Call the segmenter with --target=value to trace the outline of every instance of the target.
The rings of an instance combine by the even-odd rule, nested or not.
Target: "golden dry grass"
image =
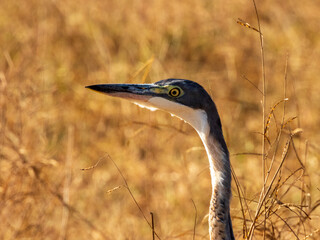
[[[259,34],[236,23],[238,17],[257,27],[252,1],[129,1],[119,0],[97,1],[23,1],[1,0],[0,6],[0,239],[152,239],[151,230],[128,191],[119,171],[105,153],[117,164],[144,215],[151,221],[149,211],[154,213],[155,230],[161,239],[193,239],[194,219],[197,212],[195,239],[208,239],[206,216],[210,197],[210,179],[207,159],[200,140],[191,127],[165,113],[148,111],[126,102],[90,92],[83,86],[96,83],[151,82],[170,77],[192,79],[202,84],[214,98],[221,115],[224,133],[231,155],[231,161],[243,192],[241,208],[236,184],[233,180],[232,216],[236,239],[242,239],[249,230],[256,212],[262,187],[262,157],[251,153],[261,153],[262,114],[260,93],[245,77],[261,89],[261,68]],[[284,84],[287,52],[288,59],[285,113],[283,125],[283,102],[278,105],[271,116],[267,133],[270,144],[266,142],[267,168],[272,167],[266,187],[271,186],[255,225],[253,239],[275,239],[319,239],[320,160],[319,133],[320,113],[320,61],[319,4],[315,1],[257,1],[264,38],[267,91],[267,116],[274,104],[284,99]],[[94,169],[83,171],[79,170],[93,165],[102,159]],[[263,218],[267,218],[265,231],[263,227]]]

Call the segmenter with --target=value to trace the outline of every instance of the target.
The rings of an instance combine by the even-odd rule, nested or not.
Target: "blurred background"
[[[256,211],[262,186],[261,142],[263,133],[261,94],[257,88],[262,89],[261,66],[261,52],[258,32],[237,24],[238,17],[257,28],[257,21],[252,1],[193,1],[99,0],[95,1],[71,0],[62,1],[50,0],[0,0],[0,239],[152,239],[152,232],[142,213],[151,222],[150,211],[154,214],[155,230],[161,239],[194,239],[208,239],[207,215],[211,191],[208,164],[205,152],[197,133],[188,125],[164,112],[150,112],[128,102],[94,93],[83,87],[97,83],[148,83],[167,78],[182,78],[194,80],[203,85],[215,101],[221,116],[224,134],[230,151],[232,165],[243,191],[241,196],[233,180],[231,212],[236,240],[245,238]],[[320,121],[320,43],[319,20],[320,4],[316,1],[273,1],[257,1],[264,41],[266,80],[266,119],[270,118],[266,141],[267,165],[271,169],[268,184],[280,164],[284,162],[268,197],[266,213],[259,216],[253,239],[261,239],[264,231],[267,239],[319,239],[319,221],[320,177],[319,173],[320,137],[318,133]],[[110,158],[115,162],[126,180],[132,195],[128,191],[123,178]],[[286,97],[290,100],[281,103],[269,114],[273,106]],[[260,224],[267,215],[266,229]],[[285,142],[291,140],[287,155]],[[281,141],[275,140],[281,130]],[[246,200],[242,207],[239,199]]]

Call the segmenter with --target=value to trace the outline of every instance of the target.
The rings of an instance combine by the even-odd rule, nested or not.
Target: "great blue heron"
[[[152,84],[102,84],[87,86],[89,89],[112,96],[127,99],[143,107],[153,110],[163,110],[174,115],[190,124],[198,133],[205,147],[209,161],[212,187],[212,195],[209,210],[209,232],[211,240],[234,240],[230,212],[231,184],[231,173],[228,149],[223,136],[220,118],[217,111],[215,104],[209,95],[202,86],[195,82],[189,80],[179,79],[165,79]]]

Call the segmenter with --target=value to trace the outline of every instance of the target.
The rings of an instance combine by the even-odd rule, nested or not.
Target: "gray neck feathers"
[[[205,134],[199,134],[206,149],[209,161],[212,186],[212,194],[209,211],[209,227],[210,239],[221,240],[219,239],[229,240],[234,240],[230,215],[231,182],[231,171],[229,158],[229,154],[222,132],[221,124],[219,116],[214,104],[210,111],[206,111],[209,129]]]

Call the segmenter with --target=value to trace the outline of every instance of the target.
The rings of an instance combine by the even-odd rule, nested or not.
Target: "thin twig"
[[[266,122],[264,133],[265,137],[269,136],[268,135],[268,133],[270,126],[271,118],[277,106],[281,103],[290,100],[287,98],[285,98],[279,101],[275,104],[274,105],[271,109]]]
[[[257,208],[254,221],[253,221],[249,231],[249,236],[250,240],[252,238],[254,229],[251,229],[256,227],[254,225],[256,220],[260,215],[259,211],[261,210],[261,206],[259,204],[264,201],[264,199],[262,199],[266,197],[266,196],[262,190],[260,193],[258,204],[259,203]],[[270,166],[267,172],[267,176],[266,177],[265,182],[268,180],[272,167],[275,161],[275,157],[279,146],[279,142],[281,137],[282,131],[280,131],[275,141],[276,145],[275,146],[275,150],[274,150]],[[250,235],[250,234],[252,230],[252,234],[250,239]],[[273,145],[272,143],[271,147]]]
[[[240,18],[238,18],[237,23],[243,26],[253,30],[261,34],[262,34],[259,30],[254,27],[253,27],[248,23]]]
[[[297,239],[299,240],[299,238],[292,228],[290,226],[286,221],[287,220],[284,220],[281,216],[276,213],[274,214],[281,219],[290,230],[292,232],[296,238]]]
[[[284,80],[284,91],[283,95],[284,93],[283,99],[286,99],[287,98],[286,94],[287,96],[286,92],[287,84],[287,77],[288,65],[288,61],[289,55],[287,52],[286,57],[285,69]],[[286,102],[284,102],[283,107],[283,113],[282,124],[283,126],[285,116],[286,104]]]
[[[260,153],[243,152],[241,153],[235,153],[230,155],[232,156],[236,156],[247,155],[262,156],[262,154]]]
[[[254,86],[263,96],[263,92],[257,87],[259,86],[257,86],[250,80],[244,75],[241,75],[241,77],[248,81],[252,86]]]
[[[193,240],[195,240],[196,229],[197,217],[197,209],[195,204],[192,198],[191,200],[195,209],[195,216],[194,221],[193,236]]]
[[[100,157],[98,161],[93,165],[89,167],[85,168],[81,168],[80,170],[84,171],[93,169],[98,166],[98,165],[101,161],[102,160],[106,158],[107,154],[103,155],[105,156]]]
[[[75,215],[79,219],[91,228],[93,232],[94,231],[97,232],[103,239],[108,240],[110,239],[105,235],[104,231],[101,230],[94,225],[96,224],[94,224],[83,215],[74,207],[71,205],[70,205],[64,201],[62,196],[54,190],[43,180],[38,177],[35,179],[37,179],[42,187],[56,198],[57,198],[62,205],[68,209],[70,213]]]
[[[69,126],[68,130],[67,145],[67,149],[65,165],[65,175],[63,191],[62,198],[65,203],[69,205],[70,197],[70,187],[72,178],[71,175],[72,163],[73,159],[74,143],[74,128],[73,126]],[[61,227],[59,239],[61,240],[66,239],[68,223],[69,219],[69,209],[64,207],[63,206],[62,211]]]
[[[304,199],[305,190],[304,189],[305,184],[304,182],[305,172],[305,168],[303,168],[303,170],[301,182],[301,199],[300,204],[303,205]],[[305,150],[304,165],[306,166],[307,159],[308,147],[308,140],[306,140],[305,143]]]
[[[254,7],[258,24],[258,29],[260,41],[261,58],[262,78],[263,82],[262,87],[262,93],[263,91],[262,98],[262,112],[263,130],[264,132],[265,123],[265,119],[266,99],[266,86],[265,65],[264,50],[263,35],[261,29],[260,19],[258,11],[255,0],[252,0],[253,2]],[[265,139],[266,141],[265,134],[262,139],[262,173],[263,186],[262,191],[264,195],[265,193],[266,184],[265,181],[265,171],[266,167],[265,152]],[[263,239],[265,239],[265,235],[266,221],[264,221],[264,226]],[[266,209],[266,204],[265,206],[265,211]]]
[[[249,235],[248,233],[249,239],[252,239],[254,230],[255,228],[255,224],[257,220],[260,215],[260,211],[262,207],[265,203],[265,200],[267,196],[273,185],[273,184],[287,156],[288,152],[292,137],[290,135],[288,139],[284,148],[282,156],[281,161],[272,179],[268,188],[263,196],[262,200],[260,201],[259,202],[255,216],[255,217],[249,230]]]
[[[152,65],[154,61],[154,56],[153,56],[145,62],[129,79],[128,82],[132,82],[134,78],[136,78],[144,69],[145,71],[143,77],[143,83],[145,82],[146,78],[148,75],[150,71]]]
[[[107,156],[112,162],[118,171],[123,180],[125,184],[125,186],[129,193],[139,210],[145,220],[151,229],[152,229],[152,225],[146,217],[137,201],[136,200],[128,184],[126,179],[119,168],[115,162],[110,156],[107,152],[106,154]],[[156,232],[154,232],[158,239],[161,239]]]
[[[152,223],[152,239],[155,240],[155,236],[154,223],[154,216],[152,212],[150,212]]]
[[[235,181],[237,190],[239,197],[239,201],[240,203],[243,220],[243,238],[246,239],[248,235],[248,232],[246,223],[247,221],[245,215],[246,215],[244,209],[242,202],[242,198],[244,201],[247,209],[246,210],[249,214],[250,220],[252,221],[251,213],[245,198],[244,197],[244,193],[242,191],[241,186],[238,180],[234,170],[232,166],[233,165],[230,165],[231,169],[232,175]],[[242,194],[243,198],[241,196]]]

